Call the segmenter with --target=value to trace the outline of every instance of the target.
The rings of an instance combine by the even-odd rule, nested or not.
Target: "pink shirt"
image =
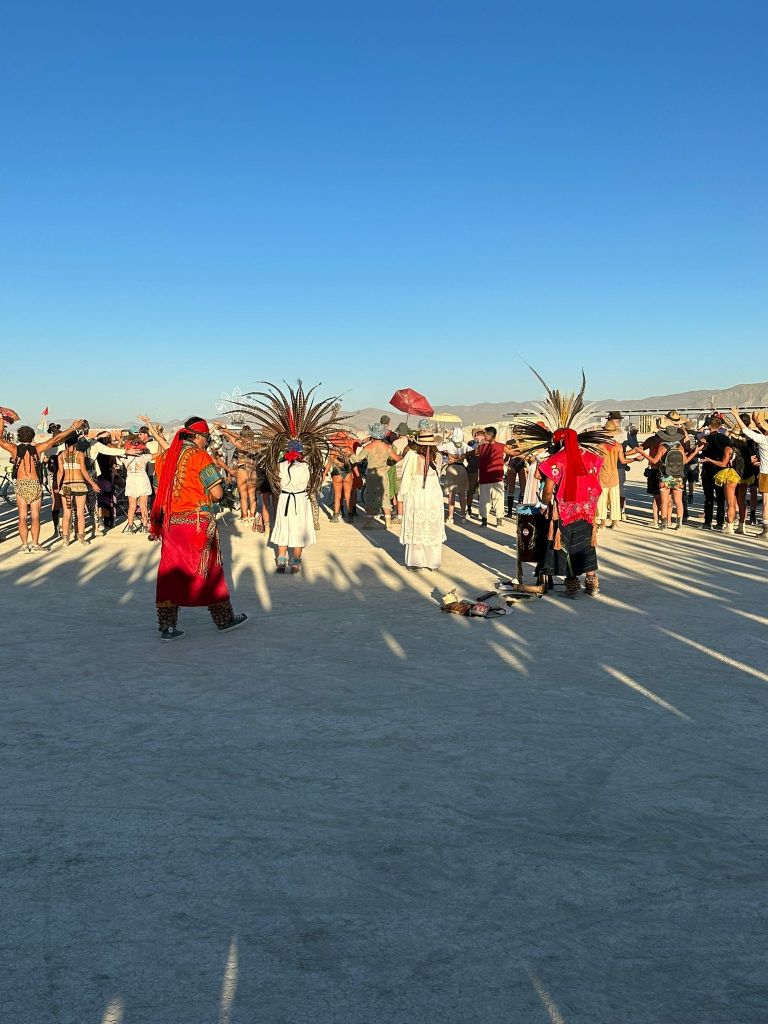
[[[542,475],[554,481],[559,514],[564,526],[578,520],[593,522],[599,497],[602,489],[599,480],[599,474],[603,459],[598,456],[583,449],[581,449],[582,459],[587,471],[586,475],[577,477],[576,500],[568,501],[558,496],[562,490],[566,477],[566,454],[563,449],[538,465]]]

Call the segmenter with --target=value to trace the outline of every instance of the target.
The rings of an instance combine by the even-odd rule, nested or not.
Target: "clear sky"
[[[3,354],[0,400],[33,420],[46,403],[53,414],[128,421],[140,410],[161,418],[211,412],[219,394],[266,379],[323,381],[325,392],[348,392],[346,406],[384,405],[395,387],[414,386],[436,403],[528,399],[540,391],[519,357],[534,363],[555,384],[569,386],[584,363],[591,397],[631,397],[768,379],[766,140],[768,2],[760,0],[360,0],[43,2],[17,0],[5,7],[0,36],[0,88],[3,116],[0,168],[0,338]]]

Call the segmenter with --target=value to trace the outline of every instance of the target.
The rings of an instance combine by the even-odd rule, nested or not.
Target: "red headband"
[[[200,434],[210,434],[209,424],[206,421],[201,419],[202,420],[196,420],[187,426],[186,425],[183,429]]]

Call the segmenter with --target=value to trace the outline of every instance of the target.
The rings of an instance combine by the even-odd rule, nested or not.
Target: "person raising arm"
[[[169,448],[169,441],[162,432],[159,425],[152,423],[146,415],[138,415],[137,419],[146,426],[149,432],[158,445],[159,451],[164,452]]]
[[[35,431],[31,426],[20,426],[17,433],[18,444],[0,438],[0,446],[11,455],[12,470],[11,475],[15,482],[16,496],[18,512],[18,526],[21,543],[21,550],[37,552],[43,550],[39,543],[40,523],[40,513],[42,502],[42,471],[41,454],[63,442],[65,438],[80,429],[85,423],[85,419],[76,419],[71,426],[40,442],[34,443]],[[31,515],[31,544],[29,540],[28,515]]]
[[[87,469],[84,452],[77,450],[78,435],[72,432],[64,441],[65,449],[58,457],[58,485],[63,501],[63,509],[62,532],[64,545],[68,546],[70,542],[70,522],[74,507],[76,514],[76,536],[82,545],[86,545],[85,532],[85,504],[89,486],[98,494],[100,489],[98,484],[90,475]]]

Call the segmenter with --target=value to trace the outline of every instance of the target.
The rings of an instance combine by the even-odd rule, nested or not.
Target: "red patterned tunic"
[[[554,481],[560,519],[564,527],[578,520],[592,523],[594,519],[598,500],[602,490],[599,480],[599,473],[603,461],[599,456],[582,449],[582,460],[587,471],[586,475],[577,477],[575,501],[567,501],[562,497],[566,476],[566,453],[563,449],[538,465],[540,474]]]

